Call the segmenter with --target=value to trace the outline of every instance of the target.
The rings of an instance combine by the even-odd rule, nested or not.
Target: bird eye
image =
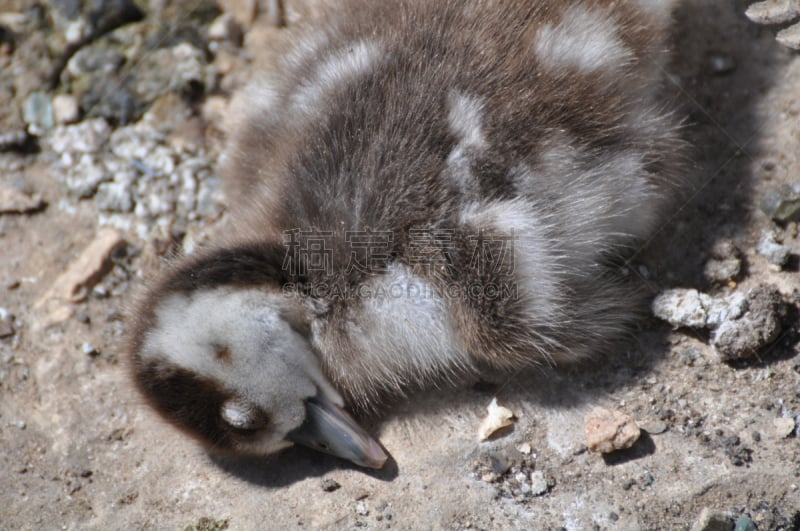
[[[215,358],[225,364],[232,364],[232,355],[230,347],[226,345],[214,344],[213,343],[212,347],[214,351]]]
[[[221,408],[220,413],[221,418],[230,428],[242,434],[248,435],[254,433],[267,425],[267,419],[265,414],[252,404],[243,400],[237,398],[233,398],[224,402]]]

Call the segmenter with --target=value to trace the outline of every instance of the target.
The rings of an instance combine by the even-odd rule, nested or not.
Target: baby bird
[[[130,347],[134,381],[155,409],[180,428],[217,450],[268,455],[294,443],[304,444],[368,467],[381,468],[388,456],[344,409],[368,410],[424,386],[478,375],[485,370],[509,370],[581,360],[609,348],[636,316],[637,289],[625,280],[619,264],[651,235],[682,188],[678,123],[665,105],[662,90],[666,35],[674,2],[662,0],[340,0],[327,9],[321,26],[309,29],[286,56],[278,74],[254,83],[239,106],[224,171],[230,184],[228,233],[224,238],[174,262],[142,300],[133,323]]]

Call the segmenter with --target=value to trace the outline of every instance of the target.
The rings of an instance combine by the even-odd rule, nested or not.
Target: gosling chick
[[[372,410],[386,399],[427,385],[492,371],[581,360],[604,350],[627,329],[636,314],[636,290],[620,274],[619,262],[653,232],[682,186],[677,121],[664,104],[661,83],[672,0],[512,0],[503,2],[472,0],[340,0],[321,17],[325,24],[308,29],[275,75],[252,85],[233,117],[236,128],[225,164],[230,201],[228,234],[200,251],[175,261],[144,297],[133,322],[130,347],[134,380],[154,408],[179,427],[214,448],[241,453],[269,454],[299,442],[369,467],[380,468],[388,456],[346,411],[345,406]]]

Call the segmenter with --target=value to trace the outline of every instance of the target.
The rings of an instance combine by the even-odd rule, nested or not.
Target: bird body
[[[302,438],[295,433],[310,422],[309,402],[333,405],[333,416],[361,439],[360,458],[349,449],[334,452],[371,467],[383,463],[373,441],[341,412],[344,405],[373,409],[385,399],[431,383],[474,375],[487,368],[504,370],[584,359],[604,349],[623,333],[636,314],[635,287],[625,280],[618,264],[655,229],[682,186],[678,124],[664,104],[661,85],[672,2],[649,0],[526,1],[344,0],[326,10],[323,24],[304,32],[274,75],[255,82],[244,94],[230,120],[235,125],[223,170],[230,186],[228,234],[206,248],[174,262],[142,301],[133,327],[131,347],[135,381],[157,409],[182,428],[218,448],[267,454]]]

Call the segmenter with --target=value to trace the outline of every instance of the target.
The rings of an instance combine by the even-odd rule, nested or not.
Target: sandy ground
[[[796,430],[787,436],[780,420],[800,415],[800,370],[796,325],[789,322],[779,339],[755,358],[723,364],[709,346],[706,331],[677,330],[654,318],[646,320],[632,345],[612,359],[579,368],[540,371],[470,387],[426,393],[393,407],[369,425],[393,456],[385,471],[369,472],[330,457],[295,448],[266,460],[237,460],[210,455],[156,418],[130,386],[124,364],[124,316],[142,272],[156,267],[154,239],[123,231],[128,252],[115,254],[113,269],[103,281],[114,289],[96,291],[85,301],[72,305],[72,318],[47,328],[37,303],[100,231],[97,199],[77,200],[57,183],[61,170],[44,140],[36,150],[0,152],[0,184],[43,195],[48,207],[32,214],[0,214],[0,307],[14,316],[12,333],[0,341],[0,529],[186,529],[284,529],[290,527],[432,529],[688,529],[709,511],[725,521],[728,530],[744,514],[760,529],[800,529],[800,447]],[[635,266],[655,292],[680,285],[719,294],[770,283],[789,299],[799,286],[797,223],[775,224],[758,208],[767,191],[800,184],[800,56],[775,44],[772,31],[746,22],[742,1],[690,0],[677,16],[672,84],[687,118],[686,134],[694,147],[693,166],[701,186],[660,232]],[[632,450],[606,458],[585,450],[583,415],[597,404],[628,412],[648,432]],[[744,272],[735,282],[721,288],[704,281],[703,268],[715,241],[730,237],[743,254]],[[476,442],[477,425],[494,395],[519,417],[512,432],[487,444]],[[758,243],[769,229],[793,252],[782,270],[755,251]],[[289,38],[270,27],[247,42],[240,55],[260,55],[256,43]],[[537,470],[543,473],[547,489],[535,496],[520,487]],[[226,78],[246,77],[247,62],[235,57]],[[531,445],[529,455],[517,449],[523,442]],[[214,159],[213,146],[203,155]],[[698,528],[716,529],[707,521]]]

